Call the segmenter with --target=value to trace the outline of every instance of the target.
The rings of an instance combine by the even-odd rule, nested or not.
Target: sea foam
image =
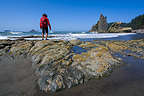
[[[52,37],[47,39],[65,40],[69,40],[84,39],[98,39],[113,38],[123,36],[131,35],[135,35],[137,33],[97,33],[83,34],[75,34],[70,33],[66,34],[50,34],[48,35]],[[8,39],[12,40],[12,36],[7,37],[9,36],[0,36],[0,39]],[[24,38],[27,40],[41,40],[41,38]],[[18,37],[23,37],[21,36],[15,36]],[[15,37],[14,35],[13,37]]]
[[[15,34],[22,34],[24,32],[10,32],[8,33]]]
[[[8,38],[8,36],[0,36],[0,40],[7,40]]]

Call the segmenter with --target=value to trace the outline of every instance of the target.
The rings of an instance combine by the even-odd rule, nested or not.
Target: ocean
[[[49,37],[50,36],[48,39],[64,40],[78,40],[85,41],[100,40],[131,40],[144,38],[144,34],[130,33],[100,33],[84,32],[78,32],[62,31],[56,31],[58,32],[49,33]],[[16,37],[31,36],[41,36],[41,32],[0,32],[0,40],[7,39],[14,40],[17,38],[13,39],[12,37]],[[27,40],[41,40],[41,38],[24,38]]]

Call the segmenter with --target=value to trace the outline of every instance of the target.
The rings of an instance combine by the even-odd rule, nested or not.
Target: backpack
[[[43,17],[41,20],[41,27],[46,27],[48,23],[47,24],[47,19]]]

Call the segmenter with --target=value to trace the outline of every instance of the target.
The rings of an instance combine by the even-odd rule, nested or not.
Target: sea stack
[[[105,16],[102,15],[104,14],[101,14],[99,19],[96,25],[94,25],[90,31],[91,32],[102,32],[102,33],[107,31],[108,26],[107,21],[107,17]]]

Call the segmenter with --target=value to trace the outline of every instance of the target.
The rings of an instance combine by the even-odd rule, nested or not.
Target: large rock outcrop
[[[130,27],[121,27],[122,22],[121,24],[121,22],[117,22],[113,23],[108,29],[108,32],[111,33],[116,33],[127,32],[131,32],[132,30],[132,28]]]
[[[143,52],[144,52],[143,48],[144,42],[143,38],[142,40],[131,40],[126,42],[120,41],[100,41],[86,42],[74,41],[68,42],[70,41],[58,41],[54,40],[42,41],[23,41],[25,40],[19,41],[20,40],[12,41],[0,41],[0,53],[1,55],[6,54],[8,54],[14,58],[19,55],[28,56],[32,59],[32,65],[38,78],[37,82],[40,88],[40,90],[47,92],[54,92],[61,89],[70,88],[88,81],[90,79],[102,77],[109,74],[114,66],[119,64],[121,63],[121,59],[115,56],[116,53],[119,53],[130,56],[134,56],[137,58],[144,58]],[[74,48],[79,48],[84,49],[84,52],[79,53],[75,53]]]
[[[70,88],[79,84],[81,84],[87,81],[92,78],[97,78],[102,76],[105,74],[109,73],[110,69],[111,69],[112,65],[120,63],[119,62],[119,61],[113,58],[109,51],[105,46],[101,46],[97,44],[91,44],[87,42],[85,44],[86,46],[90,47],[96,47],[98,48],[93,48],[88,51],[81,54],[79,54],[73,53],[72,47],[76,45],[83,46],[84,48],[84,44],[80,44],[83,42],[77,41],[69,41],[71,42],[65,41],[23,41],[25,42],[20,42],[12,45],[12,46],[9,53],[15,55],[22,55],[31,56],[33,62],[33,66],[35,70],[36,75],[39,77],[38,82],[40,89],[46,92],[50,91],[54,92],[58,90],[66,88]]]
[[[93,27],[92,25],[92,30],[91,28],[90,32],[107,32],[108,25],[107,21],[107,17],[103,16],[103,14],[101,14],[99,19],[97,23],[97,25],[96,23]]]

